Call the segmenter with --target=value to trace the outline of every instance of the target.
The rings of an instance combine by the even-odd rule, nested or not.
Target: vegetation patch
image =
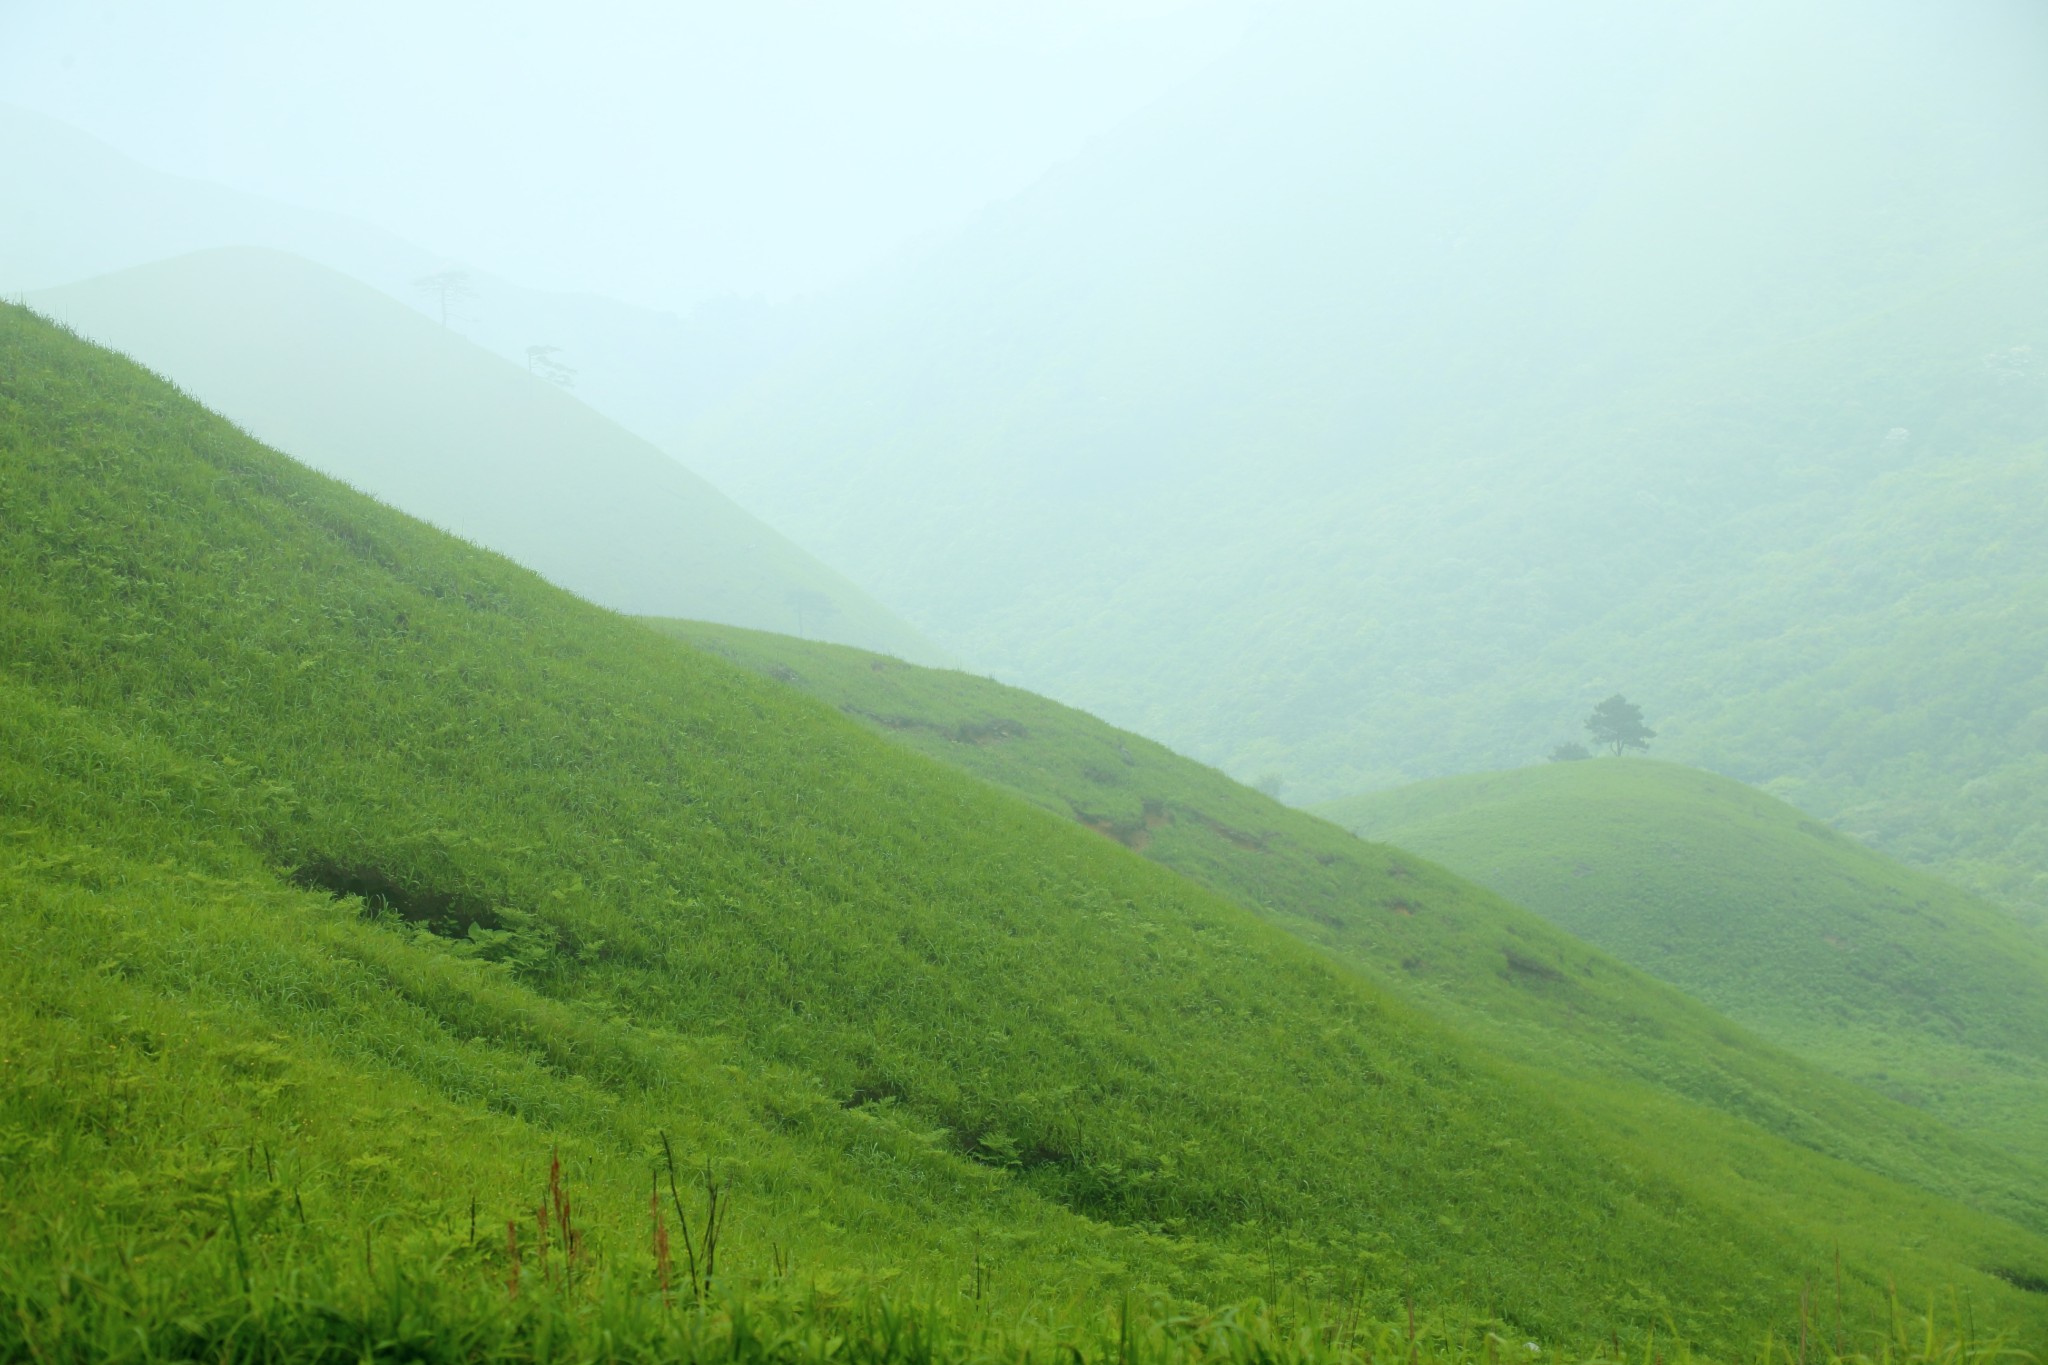
[[[1989,1273],[2013,1287],[2029,1293],[2048,1295],[2048,1276],[2008,1267],[1992,1267]]]
[[[481,899],[461,892],[421,888],[392,873],[366,863],[316,858],[303,861],[286,875],[292,886],[324,891],[338,899],[353,898],[361,902],[364,913],[374,918],[390,914],[446,937],[466,937],[476,928],[502,931],[508,927],[503,916]]]

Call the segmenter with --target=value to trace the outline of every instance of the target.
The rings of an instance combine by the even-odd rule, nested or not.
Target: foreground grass
[[[1547,1352],[1479,1323],[1415,1318],[1371,1323],[1354,1314],[1319,1319],[1255,1301],[1193,1316],[1125,1300],[1092,1316],[1060,1324],[995,1323],[974,1305],[866,1295],[851,1299],[786,1286],[680,1304],[608,1276],[573,1292],[543,1286],[515,1299],[482,1285],[452,1290],[445,1276],[395,1265],[372,1293],[342,1295],[311,1290],[312,1275],[265,1283],[232,1281],[212,1298],[210,1311],[140,1299],[123,1266],[69,1267],[67,1281],[55,1294],[0,1284],[15,1304],[13,1319],[0,1324],[0,1359],[135,1365],[194,1360],[292,1365],[394,1361],[530,1365],[634,1361],[887,1365],[1049,1360],[1127,1365],[1377,1365],[1497,1365],[1512,1360],[1588,1365],[1754,1363],[1762,1365],[2027,1365],[2041,1357],[2001,1337],[1978,1337],[1961,1309],[1899,1312],[1889,1329],[1858,1341],[1813,1319],[1786,1341],[1768,1337],[1739,1356],[1702,1356],[1685,1343],[1647,1336],[1635,1352],[1616,1344],[1584,1352]]]

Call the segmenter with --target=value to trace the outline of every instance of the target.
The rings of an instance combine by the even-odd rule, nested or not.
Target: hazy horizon
[[[719,294],[781,299],[841,286],[907,246],[957,227],[990,202],[1015,193],[1230,47],[1257,0],[1069,0],[1031,6],[903,0],[852,7],[783,0],[741,7],[626,0],[581,7],[382,4],[335,10],[223,0],[168,9],[134,0],[10,0],[0,6],[0,101],[69,122],[153,168],[360,220],[464,265],[537,289],[598,294],[677,312]]]

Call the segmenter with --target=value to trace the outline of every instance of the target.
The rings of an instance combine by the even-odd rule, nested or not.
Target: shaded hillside
[[[2010,1225],[1831,1163],[1805,1163],[1802,1202],[1771,1186],[1770,1151],[1723,1151],[1723,1171],[1659,1138],[1657,1116],[1614,1130],[1236,906],[1084,830],[879,740],[817,702],[601,611],[272,453],[136,368],[11,307],[0,311],[0,809],[4,814],[7,1202],[10,1353],[84,1356],[143,1327],[206,1354],[287,1331],[334,1342],[388,1320],[406,1341],[574,1300],[656,1314],[647,1202],[665,1128],[731,1178],[737,1216],[722,1289],[774,1288],[794,1256],[812,1297],[866,1282],[955,1297],[996,1246],[1010,1323],[1043,1323],[1123,1289],[1165,1305],[1258,1292],[1363,1293],[1388,1322],[1408,1293],[1522,1336],[1588,1343],[1650,1323],[1724,1346],[1791,1329],[1802,1276],[1818,1282],[1840,1237],[1851,1333],[1886,1320],[1885,1286],[1967,1285],[1980,1317],[2048,1331],[2040,1298],[2009,1287],[2048,1271],[2048,1244]],[[545,1153],[561,1144],[582,1239],[559,1201],[535,1219],[527,1309],[500,1318],[523,1210],[550,1203]]]
[[[1600,760],[1441,780],[1323,806],[1319,812],[1367,837],[1398,841],[1517,901],[1577,936],[1678,987],[1781,1045],[2036,1160],[2048,1158],[2048,938],[1955,887],[1887,860],[1756,789],[1701,771],[1645,760]]]
[[[572,591],[614,610],[676,612],[733,623],[807,632],[911,657],[936,658],[933,648],[849,582],[764,526],[689,471],[550,383],[492,355],[364,285],[292,257],[251,248],[201,253],[34,295],[35,308],[148,365],[245,429],[398,508],[507,555]]]
[[[1591,1085],[1577,1102],[1626,1124],[1649,1102],[1638,1087],[1664,1092],[1796,1143],[2041,1226],[2048,1215],[2039,1193],[2048,1157],[2028,1116],[2043,1112],[2032,1071],[2001,1078],[1977,1066],[1942,1112],[1953,1128],[1828,1072],[1840,1062],[1833,1050],[1795,1057],[1814,1037],[1771,1032],[1785,1052],[1628,965],[1628,952],[1613,955],[1537,916],[1397,847],[1366,842],[1153,743],[1043,698],[963,673],[925,669],[847,649],[698,623],[669,621],[656,626],[828,702],[901,744],[999,785],[1225,895],[1523,1064]],[[1999,982],[2001,1039],[2039,1056],[2027,1032],[2042,997],[2027,967],[1985,962],[1991,945],[1970,944],[1950,965],[1956,983]],[[1820,869],[1791,859],[1739,874],[1745,886],[1805,886]],[[1804,1005],[1819,1016],[1835,1012],[1833,992],[1858,993],[1857,981],[1818,982]],[[1879,874],[1920,884],[1929,879],[1861,853]],[[1695,1109],[1682,1120],[1689,1129],[1710,1121]],[[1969,924],[1983,923],[1979,906],[1965,913]]]
[[[1652,707],[1670,753],[1793,784],[1806,808],[2017,896],[2043,894],[2034,760],[2044,628],[2038,596],[2003,592],[2047,570],[2037,525],[1982,537],[1976,512],[2015,522],[2048,498],[2037,453],[2048,428],[2048,176],[2047,33],[2038,7],[1993,0],[1929,7],[1891,1],[1784,6],[1448,5],[1415,12],[1313,4],[1284,7],[1236,61],[894,279],[843,305],[840,329],[674,444],[767,518],[848,569],[961,657],[1248,777],[1276,770],[1307,800],[1532,759],[1573,730],[1587,703],[1623,686]],[[1978,781],[2019,795],[2014,819],[1963,796]],[[1965,693],[1986,676],[2024,689],[1995,705]]]

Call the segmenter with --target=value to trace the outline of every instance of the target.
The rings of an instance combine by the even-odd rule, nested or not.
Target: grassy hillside
[[[1002,786],[1223,894],[1486,1042],[1491,1050],[1582,1086],[1578,1104],[1628,1123],[1646,1106],[1683,1100],[1807,1147],[2048,1228],[2041,1146],[2024,1118],[2042,1109],[2028,1079],[1978,1093],[1998,1114],[1944,1110],[1957,1126],[2006,1141],[2007,1153],[1788,1054],[1627,965],[1538,917],[1395,847],[1362,843],[1323,820],[1290,808],[1164,748],[1043,698],[963,673],[924,669],[852,650],[697,623],[657,622],[658,627],[820,698],[904,745]],[[1955,981],[2024,988],[2027,969],[1985,964],[1971,947],[1953,964]],[[1755,875],[1757,885],[1803,885],[1819,870],[1810,863],[1769,865]],[[2022,995],[1992,1009],[2026,1019],[2038,1008],[2039,995]],[[1724,1124],[1688,1158],[1706,1164],[1729,1135]],[[1884,874],[1925,883],[1926,879],[1863,853]],[[1796,1160],[1785,1167],[1789,1198],[1802,1177]],[[1694,1108],[1681,1122],[1690,1129],[1715,1122]],[[1830,999],[1817,994],[1807,1007],[1824,1015]],[[1825,987],[1862,994],[1856,985],[1830,980]]]
[[[1263,1292],[1346,1302],[1393,1323],[1407,1301],[1559,1347],[1661,1330],[1728,1347],[1787,1330],[1842,1248],[1844,1332],[1861,1341],[1889,1317],[1885,1287],[1967,1290],[1978,1319],[2043,1336],[2048,1243],[2014,1226],[1831,1163],[1809,1163],[1809,1203],[1788,1208],[1762,1157],[1730,1148],[1712,1182],[1648,1131],[1616,1131],[1237,906],[1039,809],[879,740],[828,707],[604,612],[285,460],[129,364],[10,307],[0,313],[0,781],[5,1163],[0,1354],[14,1358],[440,1355],[592,1353],[698,1329],[659,1310],[648,1199],[666,1189],[661,1131],[731,1188],[717,1292],[759,1294],[761,1331],[798,1331],[792,1351],[828,1354],[828,1332],[854,1332],[877,1359],[918,1351],[899,1318],[851,1318],[833,1308],[864,1284],[1052,1346],[1128,1295],[1149,1313]]]
[[[202,252],[35,294],[35,308],[148,365],[258,437],[394,506],[507,555],[558,584],[615,610],[670,612],[857,643],[908,657],[943,657],[894,615],[665,455],[549,382],[495,356],[367,286],[284,253],[243,248]]]
[[[977,666],[1141,731],[1247,779],[1276,770],[1305,801],[1533,760],[1573,732],[1588,705],[1619,688],[1650,707],[1669,754],[1764,783],[1888,851],[2048,908],[2040,752],[2048,544],[2030,510],[2048,499],[2041,444],[2048,435],[2048,178],[2048,100],[2038,74],[2048,38],[2040,8],[2004,0],[1653,7],[1587,0],[1536,9],[1481,1],[1415,10],[1310,3],[1281,7],[1244,54],[887,284],[845,304],[841,327],[673,447]]]
[[[1886,1084],[1894,1104],[1828,1070],[1762,1042],[1761,1037],[1797,1053],[1813,1039],[1761,1028],[1757,1037],[1656,980],[1693,986],[1557,916],[1545,920],[1402,850],[1433,852],[1428,841],[1372,846],[1169,750],[1053,701],[972,675],[908,665],[866,653],[694,621],[652,624],[836,706],[899,743],[1009,789],[1231,898],[1521,1062],[1595,1084],[1584,1105],[1642,1104],[1639,1086],[1692,1102],[1819,1151],[2048,1229],[2048,1205],[2039,1196],[2048,1155],[2041,1147],[2032,1069],[1990,1086],[1981,1065],[1941,1112],[1972,1139],[1912,1108],[1920,1099]],[[2001,997],[2031,978],[1973,945],[1947,966],[1958,995],[1991,982]],[[1823,860],[1788,858],[1744,876],[1748,890],[1803,886],[1832,867]],[[1948,903],[1967,896],[1859,850],[1879,876],[1937,887]],[[1995,1009],[2028,1020],[2039,1000],[2023,991]],[[2011,1041],[2024,1054],[2041,1052],[2022,1024]],[[1863,984],[1828,979],[1824,988],[1862,998]],[[2011,934],[1998,912],[1974,906],[1968,924],[1992,917]],[[1832,998],[1817,993],[1805,1007],[1829,1016]],[[1627,1086],[1625,1102],[1603,1087]]]
[[[1321,813],[1369,837],[1394,840],[1446,864],[1791,1049],[2035,1159],[2048,1158],[2048,939],[1989,904],[1860,846],[1763,793],[1716,775],[1667,763],[1628,759],[1558,764],[1434,782],[1329,804]]]

